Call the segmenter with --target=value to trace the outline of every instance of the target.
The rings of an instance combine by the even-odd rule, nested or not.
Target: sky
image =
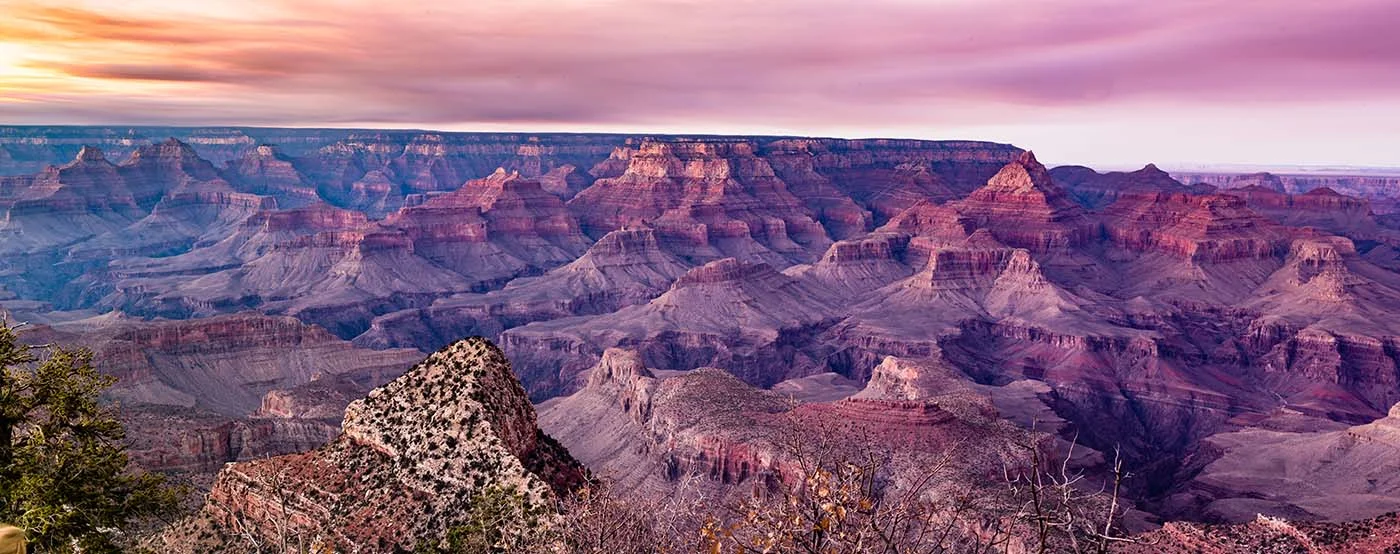
[[[1400,3],[1393,0],[499,0],[385,2],[381,0],[63,0],[0,0],[0,124],[228,125],[427,128],[443,130],[754,134],[995,140],[1033,149],[1048,163],[1082,163],[1107,168],[1222,164],[1400,166]]]

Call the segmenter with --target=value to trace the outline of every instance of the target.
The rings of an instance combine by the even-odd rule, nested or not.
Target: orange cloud
[[[906,0],[630,1],[621,0],[424,2],[396,5],[354,0],[262,0],[191,13],[140,0],[129,10],[10,0],[0,27],[0,44],[22,45],[26,87],[0,68],[0,94],[27,102],[0,107],[0,117],[13,121],[292,124],[370,123],[447,125],[646,126],[701,130],[737,127],[805,131],[1041,123],[1092,109],[1142,105],[1164,110],[1276,103],[1376,102],[1400,112],[1400,36],[1389,28],[1400,16],[1400,6],[1388,0],[1338,0],[1323,6],[1304,0],[1217,2],[1201,0],[1142,2],[1135,0]]]

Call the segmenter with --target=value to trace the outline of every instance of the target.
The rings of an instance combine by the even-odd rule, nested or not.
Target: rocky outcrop
[[[1365,519],[1400,510],[1400,481],[1396,477],[1396,462],[1400,449],[1400,408],[1392,408],[1389,415],[1368,423],[1351,427],[1278,430],[1259,428],[1221,434],[1206,440],[1212,454],[1203,469],[1171,501],[1180,508],[1190,508],[1212,519],[1233,522],[1249,521],[1259,514],[1310,520],[1339,521]]]
[[[767,385],[789,378],[819,372],[812,352],[804,352],[812,336],[835,321],[829,292],[814,285],[785,275],[764,264],[745,263],[728,257],[694,269],[677,280],[669,290],[647,303],[600,316],[570,318],[534,323],[502,333],[503,348],[512,356],[527,388],[537,395],[552,395],[576,389],[575,376],[594,365],[605,348],[626,344],[642,353],[649,366],[682,369],[710,366],[724,367],[752,383]]]
[[[850,140],[795,138],[775,141],[765,146],[765,156],[777,160],[774,167],[789,167],[793,159],[808,158],[814,171],[829,180],[833,185],[874,215],[873,223],[878,224],[918,202],[929,198],[950,199],[962,196],[982,185],[1005,164],[1014,160],[1023,151],[1010,145],[965,141],[869,140]],[[785,172],[781,174],[785,180],[796,175]]]
[[[1247,356],[1275,383],[1272,388],[1298,410],[1345,421],[1354,421],[1378,415],[1400,399],[1400,362],[1396,355],[1400,328],[1389,316],[1389,307],[1400,303],[1400,276],[1361,260],[1350,240],[1340,237],[1320,237],[1296,240],[1285,265],[1266,280],[1244,307],[1260,315],[1250,323],[1250,334],[1241,343]]]
[[[581,315],[596,315],[614,312],[624,307],[646,303],[667,290],[690,266],[661,248],[653,229],[641,228],[614,231],[603,237],[576,260],[538,277],[514,281],[499,291],[440,299],[430,306],[396,312],[376,318],[371,328],[354,341],[358,344],[379,348],[394,346],[413,346],[425,351],[435,349],[466,335],[498,336],[504,330],[535,322]]]
[[[1212,173],[1182,173],[1175,176],[1182,181],[1190,183],[1206,183],[1222,189],[1235,189],[1256,186],[1265,189],[1292,194],[1299,194],[1318,189],[1326,188],[1345,195],[1376,200],[1400,197],[1400,176],[1388,175],[1296,174],[1255,173],[1250,174]]]
[[[31,178],[10,180],[5,194],[9,200],[0,201],[4,216],[0,221],[0,236],[4,237],[0,252],[18,254],[37,249],[59,247],[83,239],[118,230],[142,217],[150,205],[141,206],[118,167],[111,163],[96,149],[85,147],[72,161],[60,166],[50,166]]]
[[[1054,168],[1049,171],[1050,176],[1067,190],[1071,198],[1086,208],[1096,210],[1110,205],[1124,194],[1190,193],[1190,189],[1151,163],[1139,170],[1130,172],[1115,172],[1099,173],[1090,168],[1081,166],[1063,166]]]
[[[438,265],[446,267],[483,283],[499,283],[524,273],[534,273],[568,262],[583,253],[590,243],[558,197],[544,191],[539,181],[524,178],[517,174],[499,170],[487,178],[468,182],[454,192],[432,198],[420,205],[403,209],[386,219],[385,225],[402,231],[412,239],[414,252]]]
[[[435,353],[401,377],[348,407],[341,435],[329,444],[312,452],[230,465],[221,472],[202,511],[190,522],[166,532],[167,547],[179,552],[215,548],[238,551],[244,532],[275,542],[279,536],[296,535],[309,543],[346,551],[389,551],[442,542],[452,527],[465,524],[471,499],[491,486],[519,496],[527,506],[546,506],[554,494],[581,483],[583,473],[569,455],[537,428],[535,412],[517,383],[504,356],[486,340],[467,339]]]
[[[621,489],[638,494],[674,494],[678,486],[700,487],[718,498],[801,478],[801,462],[812,463],[803,448],[828,448],[824,455],[838,457],[901,452],[889,466],[895,483],[902,473],[917,474],[920,462],[935,458],[964,438],[981,433],[983,449],[976,453],[961,452],[950,465],[957,472],[979,473],[978,464],[999,460],[1015,464],[1017,457],[1007,441],[1022,438],[1022,434],[981,414],[967,419],[934,403],[914,400],[870,399],[795,404],[783,396],[754,388],[713,367],[663,375],[648,370],[637,353],[610,348],[594,369],[586,387],[573,395],[551,402],[541,409],[541,425],[596,473]],[[949,485],[975,490],[982,481],[971,477]]]
[[[25,334],[26,341],[80,346],[92,349],[98,370],[118,380],[104,395],[120,407],[118,412],[132,440],[129,450],[134,464],[142,469],[177,473],[203,487],[226,462],[299,452],[322,445],[338,432],[341,415],[349,401],[401,374],[422,354],[404,350],[373,351],[356,348],[323,330],[289,318],[246,314],[187,321],[145,322],[110,316],[40,327]]]
[[[1136,543],[1123,545],[1121,551],[1128,554],[1242,554],[1297,552],[1324,554],[1357,554],[1392,551],[1400,547],[1400,514],[1394,513],[1363,520],[1334,523],[1308,521],[1294,518],[1272,517],[1261,514],[1253,516],[1250,521],[1228,525],[1173,522],[1165,524],[1161,529],[1141,536]]]
[[[371,223],[361,214],[320,206],[278,214],[258,214],[226,240],[195,251],[182,261],[197,278],[153,283],[146,280],[120,284],[121,295],[105,301],[137,313],[182,317],[206,315],[252,307],[271,312],[295,315],[304,320],[322,325],[349,339],[366,332],[373,318],[388,312],[426,305],[436,298],[497,287],[520,275],[534,273],[571,261],[589,245],[559,199],[541,189],[539,182],[500,172],[494,178],[471,182],[457,191],[400,211],[383,222]]]
[[[129,405],[148,404],[194,408],[233,417],[248,416],[258,409],[267,392],[292,389],[322,377],[345,379],[362,387],[360,393],[388,381],[404,371],[418,354],[402,350],[370,351],[356,348],[321,329],[290,318],[247,314],[151,324],[128,322],[104,331],[79,335],[77,339],[93,345],[101,370],[119,379],[109,394]]]
[[[1249,208],[1262,216],[1282,225],[1293,227],[1310,227],[1345,236],[1359,242],[1377,243],[1391,247],[1400,246],[1400,231],[1385,226],[1372,211],[1371,202],[1363,198],[1343,195],[1327,187],[1316,188],[1301,194],[1287,194],[1255,186],[1227,190],[1226,193],[1244,198]]]
[[[619,177],[599,180],[579,194],[568,203],[588,232],[596,236],[629,224],[649,224],[677,251],[697,260],[736,256],[770,261],[811,256],[807,251],[824,249],[830,242],[823,227],[812,218],[802,201],[792,194],[767,161],[757,156],[757,146],[749,141],[711,140],[703,141],[644,141],[628,157],[627,170]]]
[[[1262,218],[1247,208],[1244,199],[1227,195],[1147,194],[1122,197],[1106,210],[1104,227],[1107,238],[1119,247],[1138,252],[1159,251],[1200,263],[1220,263],[1249,259],[1276,258],[1284,252],[1292,239],[1284,229]]]
[[[1052,179],[1046,168],[1037,161],[1032,153],[1026,151],[991,178],[986,185],[952,206],[975,227],[988,229],[999,241],[1011,246],[1027,249],[1036,254],[1047,254],[1086,243],[1093,236],[1093,227],[1082,211]]]
[[[206,489],[212,484],[214,476],[230,462],[246,461],[301,452],[321,447],[339,434],[339,418],[301,418],[287,417],[235,418],[184,408],[148,406],[127,407],[122,414],[122,420],[131,442],[127,449],[132,463],[143,470],[164,472],[188,479],[197,486]]]
[[[244,156],[229,162],[222,175],[239,190],[255,194],[277,197],[279,205],[285,208],[292,208],[315,203],[321,200],[315,186],[307,180],[294,165],[295,160],[281,152],[277,146],[264,144],[249,150]]]
[[[851,239],[835,242],[816,263],[806,266],[798,266],[788,269],[785,273],[816,284],[837,294],[837,299],[853,301],[892,282],[908,277],[914,270],[904,262],[910,238],[904,234],[872,234],[859,239]]]
[[[140,147],[120,166],[120,172],[138,205],[149,210],[168,193],[194,183],[218,180],[220,176],[212,163],[200,157],[191,146],[171,137],[162,143]]]
[[[1195,184],[1201,183],[1213,186],[1219,189],[1234,189],[1254,187],[1282,193],[1288,191],[1288,187],[1279,176],[1266,172],[1257,172],[1246,174],[1198,174],[1186,173],[1180,174],[1177,178],[1184,182]]]

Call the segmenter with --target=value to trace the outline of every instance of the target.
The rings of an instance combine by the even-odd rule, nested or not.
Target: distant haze
[[[1215,165],[1400,167],[1400,32],[1400,4],[1392,0],[1157,1],[1125,0],[778,0],[752,1],[488,0],[392,3],[351,0],[72,1],[0,0],[0,123],[419,127],[455,130],[600,131],[983,139],[1034,148],[1044,162],[1133,168],[1152,161],[1164,167]]]

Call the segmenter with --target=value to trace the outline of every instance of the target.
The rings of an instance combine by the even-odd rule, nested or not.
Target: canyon
[[[1387,213],[1400,193],[1386,178],[1174,175],[1156,168],[1103,173],[1081,166],[1046,167],[1027,149],[985,142],[274,129],[0,128],[0,309],[29,342],[86,345],[118,383],[110,392],[133,436],[132,459],[143,468],[185,475],[210,492],[201,524],[210,529],[266,513],[268,476],[287,474],[330,498],[297,498],[297,522],[334,521],[336,544],[382,548],[400,533],[439,536],[450,523],[354,512],[347,499],[369,493],[343,478],[356,468],[401,463],[409,475],[438,470],[478,454],[421,450],[404,418],[474,417],[500,444],[483,448],[523,487],[540,492],[579,478],[577,462],[627,492],[664,496],[690,475],[719,492],[788,475],[783,446],[795,437],[822,437],[888,452],[955,452],[949,480],[977,492],[1000,478],[985,469],[1022,456],[1024,444],[1041,445],[1101,480],[1118,452],[1132,475],[1123,485],[1134,528],[1186,541],[1261,524],[1259,516],[1323,522],[1371,520],[1400,508],[1400,488],[1389,481],[1400,382],[1400,220]],[[476,490],[467,477],[441,485],[374,473],[387,490]],[[403,510],[454,508],[430,498]],[[483,387],[510,393],[487,403],[476,396]],[[1312,489],[1298,487],[1304,476],[1323,475]],[[444,396],[435,386],[474,392]]]

